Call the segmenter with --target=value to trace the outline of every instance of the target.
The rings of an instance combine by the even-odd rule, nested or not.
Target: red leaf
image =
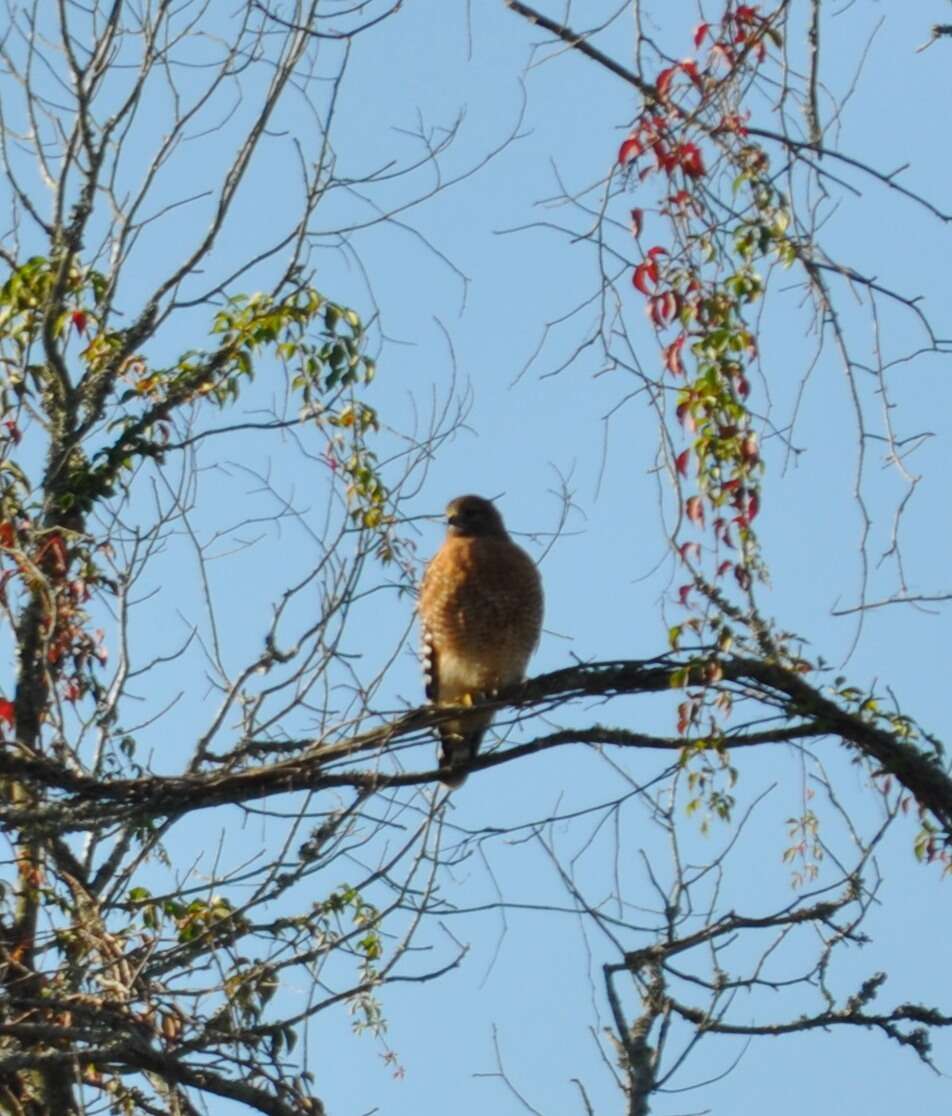
[[[676,468],[679,475],[683,477],[687,477],[687,468],[690,458],[690,449],[686,449],[676,456]]]
[[[698,48],[708,32],[710,24],[706,23],[700,23],[694,28],[693,40],[695,48]]]
[[[691,80],[698,88],[702,88],[702,82],[698,70],[696,62],[691,59],[685,59],[680,64],[680,69],[689,76]]]
[[[734,569],[734,574],[740,588],[744,590],[748,589],[751,583],[751,576],[749,572],[745,567],[738,563]]]
[[[54,566],[57,572],[65,572],[67,567],[67,557],[66,546],[62,536],[55,534],[50,538],[49,547],[53,556]]]
[[[73,325],[79,334],[83,335],[85,331],[88,319],[87,314],[81,310],[74,310],[71,315],[71,320]]]
[[[678,547],[678,552],[682,560],[686,563],[691,559],[698,560],[701,554],[701,548],[699,543],[695,542],[685,542]]]
[[[754,22],[757,17],[757,6],[741,5],[736,9],[735,17],[738,22]]]
[[[753,521],[759,513],[760,507],[760,503],[759,494],[755,491],[749,493],[747,505],[747,516],[749,521]]]
[[[4,420],[4,425],[7,429],[11,439],[15,444],[19,444],[22,438],[22,434],[15,422],[11,419]]]
[[[636,267],[633,276],[633,286],[647,297],[651,294],[648,284],[656,285],[658,280],[658,270],[657,265],[654,259],[650,259],[645,261]]]
[[[633,208],[630,212],[632,233],[636,238],[640,236],[643,226],[643,210],[639,208]]]
[[[696,428],[696,424],[688,403],[685,402],[678,405],[676,409],[676,417],[684,429],[690,433],[694,432]]]
[[[723,517],[719,516],[711,523],[716,537],[730,549],[736,549],[730,534],[730,528]]]
[[[666,94],[672,79],[677,70],[676,65],[665,69],[660,72],[656,80],[656,88],[659,96],[664,97]]]
[[[0,524],[0,546],[11,548],[15,545],[15,532],[12,523],[8,521],[5,521]]]
[[[15,721],[15,708],[13,702],[6,699],[0,699],[0,722],[5,722],[10,728],[14,727]]]
[[[647,309],[650,319],[657,329],[661,329],[669,325],[676,315],[680,304],[679,296],[674,291],[666,291],[651,298]]]
[[[655,144],[653,148],[658,168],[663,170],[670,175],[672,171],[677,164],[677,157],[675,153],[669,150],[665,144],[659,141]]]
[[[729,559],[721,562],[717,568],[716,575],[717,577],[721,577],[727,570],[731,568],[732,563]]]
[[[753,432],[749,432],[742,440],[740,448],[740,454],[742,459],[746,464],[751,465],[756,464],[759,460],[759,452],[757,435]]]
[[[684,367],[681,354],[685,340],[684,334],[683,334],[664,349],[664,364],[667,370],[673,375],[680,376],[684,375]]]
[[[706,172],[701,151],[694,143],[686,143],[681,145],[678,156],[681,167],[685,174],[692,178],[698,178],[704,176]]]
[[[632,135],[620,145],[617,160],[618,164],[623,166],[639,156],[642,152],[643,148],[639,140]]]
[[[684,607],[687,607],[688,601],[688,597],[693,587],[691,584],[686,584],[679,587],[678,592],[679,603]]]
[[[686,730],[690,723],[689,715],[691,710],[691,704],[688,702],[681,702],[678,707],[678,713],[677,730],[679,734],[683,734]]]
[[[688,498],[685,503],[685,513],[688,519],[697,526],[703,527],[704,523],[704,508],[700,495],[695,495]]]

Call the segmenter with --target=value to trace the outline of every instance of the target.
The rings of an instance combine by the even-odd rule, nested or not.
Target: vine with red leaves
[[[700,23],[692,35],[697,56],[663,67],[643,93],[643,106],[617,152],[617,165],[629,188],[642,194],[650,182],[660,185],[653,208],[642,205],[630,209],[631,231],[642,254],[630,275],[658,341],[662,408],[673,393],[675,428],[687,443],[677,446],[673,432],[667,450],[680,513],[672,538],[678,561],[691,577],[676,589],[677,603],[691,615],[669,629],[669,643],[676,650],[688,632],[712,649],[696,669],[675,680],[686,692],[677,709],[677,733],[688,742],[683,759],[696,758],[687,777],[694,793],[691,810],[705,804],[707,817],[729,818],[734,801],[729,791],[738,776],[723,747],[723,720],[731,713],[731,696],[716,685],[721,677],[720,658],[733,647],[738,626],[762,644],[770,638],[759,619],[752,595],[755,582],[767,576],[753,525],[761,508],[763,467],[755,421],[747,402],[751,392],[750,367],[759,349],[747,314],[765,288],[757,263],[772,257],[788,267],[798,256],[786,233],[790,221],[786,201],[769,179],[768,155],[748,135],[743,99],[750,81],[781,41],[772,21],[752,5],[728,6],[718,23]],[[732,605],[724,582],[730,577],[742,595],[742,607]],[[665,243],[657,243],[657,227],[666,228]],[[699,590],[704,603],[696,608],[691,597]]]
[[[677,385],[675,415],[690,445],[673,454],[673,473],[679,486],[681,518],[675,544],[680,561],[691,570],[692,580],[678,588],[679,603],[687,608],[692,590],[703,581],[701,542],[680,537],[685,523],[713,537],[711,584],[730,574],[744,593],[764,571],[753,526],[760,509],[762,464],[757,436],[747,402],[750,391],[748,368],[757,355],[756,337],[746,318],[748,307],[760,297],[764,285],[754,261],[773,254],[789,265],[796,253],[785,235],[789,220],[784,200],[767,178],[768,156],[748,137],[741,97],[747,81],[768,57],[768,44],[779,45],[779,34],[754,5],[728,8],[719,24],[701,23],[692,36],[700,57],[680,61],[661,70],[616,158],[628,182],[639,187],[653,177],[662,180],[660,199],[652,214],[667,222],[668,245],[652,244],[632,271],[632,285],[644,297],[647,316],[659,339],[663,374]],[[717,191],[729,173],[736,217],[729,228],[717,214]],[[631,209],[631,229],[640,248],[647,222],[645,208]],[[685,494],[682,490],[688,483],[696,490]]]

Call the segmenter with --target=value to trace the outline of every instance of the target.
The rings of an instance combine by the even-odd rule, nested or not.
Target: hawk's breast
[[[467,694],[490,691],[520,680],[540,634],[543,604],[541,584],[537,569],[528,555],[508,538],[491,537],[449,538],[427,568],[421,588],[420,607],[429,672],[430,698],[439,702],[456,703]]]

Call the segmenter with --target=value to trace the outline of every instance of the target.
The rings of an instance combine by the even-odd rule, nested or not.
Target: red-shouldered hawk
[[[501,515],[489,500],[469,494],[452,500],[446,510],[447,538],[424,572],[419,601],[428,699],[439,706],[470,705],[481,696],[522,680],[529,657],[539,640],[543,611],[543,594],[539,574],[531,558],[508,537]],[[460,786],[466,773],[458,770],[477,754],[482,738],[491,721],[493,712],[474,711],[439,725],[441,780],[450,787]]]

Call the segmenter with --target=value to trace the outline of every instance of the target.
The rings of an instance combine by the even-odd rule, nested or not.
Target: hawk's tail
[[[465,780],[467,774],[466,767],[477,755],[488,724],[488,717],[485,723],[474,727],[471,716],[465,720],[453,721],[440,726],[439,779],[445,786],[452,788],[459,787]]]

